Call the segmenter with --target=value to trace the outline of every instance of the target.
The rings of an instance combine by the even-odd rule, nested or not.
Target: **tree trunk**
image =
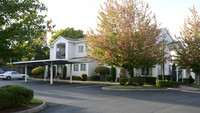
[[[199,84],[199,73],[195,73],[195,83],[198,84]]]

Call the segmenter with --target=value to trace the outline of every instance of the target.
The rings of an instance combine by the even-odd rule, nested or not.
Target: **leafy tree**
[[[57,38],[60,36],[62,36],[75,39],[82,38],[84,37],[83,32],[82,30],[76,30],[73,28],[71,28],[67,27],[67,28],[63,30],[64,29],[57,31],[56,32],[54,35],[52,35],[50,42],[50,44]]]
[[[90,30],[87,34],[86,38],[88,42],[87,45],[91,47],[88,51],[88,57],[94,59],[98,62],[109,65],[114,65],[119,67],[123,67],[131,73],[133,72],[133,68],[152,67],[156,64],[162,60],[162,55],[160,50],[162,43],[157,41],[157,37],[159,36],[160,31],[158,27],[155,15],[152,15],[149,6],[142,1],[138,2],[137,0],[122,0],[121,2],[117,2],[117,0],[108,0],[102,8],[103,9],[99,13],[98,19],[99,19],[98,27],[94,33],[94,30]]]
[[[191,12],[191,16],[189,17],[188,15],[187,19],[185,19],[183,27],[181,28],[180,35],[180,36],[176,38],[179,40],[177,52],[177,62],[179,67],[181,68],[190,69],[188,70],[192,69],[192,72],[194,72],[196,76],[199,76],[200,72],[200,48],[200,17],[197,12],[194,6],[191,8],[189,8],[190,12]],[[199,83],[199,79],[197,79],[197,83]]]
[[[39,0],[1,0],[0,3],[0,38],[0,49],[1,53],[0,55],[0,59],[3,59],[3,61],[9,61],[11,57],[12,59],[22,53],[22,51],[16,51],[11,48],[15,44],[20,44],[31,39],[37,38],[42,35],[41,34],[45,32],[44,18],[47,16],[42,14],[39,12],[46,11],[47,9],[44,4],[40,3]]]

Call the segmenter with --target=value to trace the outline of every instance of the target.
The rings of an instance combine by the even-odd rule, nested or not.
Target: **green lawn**
[[[191,86],[196,88],[200,88],[200,83],[199,85],[197,84],[191,84]]]
[[[118,85],[115,85],[111,86],[106,86],[106,88],[120,89],[161,89],[155,86],[126,86]]]
[[[42,102],[42,100],[35,98],[34,98],[28,103],[31,104],[41,104]]]
[[[85,82],[99,82],[108,83],[112,83],[114,82],[104,81],[96,81],[88,80]]]

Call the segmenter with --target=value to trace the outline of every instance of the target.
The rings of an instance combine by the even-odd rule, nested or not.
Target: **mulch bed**
[[[24,106],[20,106],[12,108],[8,108],[0,109],[0,113],[11,113],[24,110],[30,109],[40,105],[42,104],[29,104],[31,105]]]

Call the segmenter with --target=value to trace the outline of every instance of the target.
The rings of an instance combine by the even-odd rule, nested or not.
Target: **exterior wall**
[[[87,74],[89,77],[88,72],[88,67],[87,69],[88,66],[87,65],[90,65],[88,63],[84,63],[82,64],[86,64],[86,70],[87,71],[81,71],[81,64],[78,64],[79,66],[78,70],[79,69],[78,71],[74,71],[74,64],[72,64],[72,76],[80,76],[82,74]]]
[[[89,72],[88,71],[88,76],[92,77],[90,76],[94,75],[98,75],[97,74],[95,71],[95,70],[99,65],[95,62],[90,62],[88,66]]]
[[[86,55],[85,46],[83,42],[78,42],[80,43],[76,43],[75,46],[75,57],[85,57]],[[78,48],[80,47],[78,46],[83,46],[83,53],[79,53]]]
[[[50,60],[52,59],[56,59],[54,57],[54,48],[52,47],[50,47]]]
[[[75,44],[71,42],[69,42],[68,45],[69,46],[65,49],[67,49],[66,53],[68,50],[68,59],[75,57],[75,52],[76,48],[75,50]]]
[[[68,58],[68,40],[67,40],[62,37],[60,38],[54,42],[53,55],[54,57],[51,58],[56,59],[56,50],[57,52],[56,48],[57,50],[57,44],[63,43],[64,45],[65,43],[65,56],[67,60]]]

